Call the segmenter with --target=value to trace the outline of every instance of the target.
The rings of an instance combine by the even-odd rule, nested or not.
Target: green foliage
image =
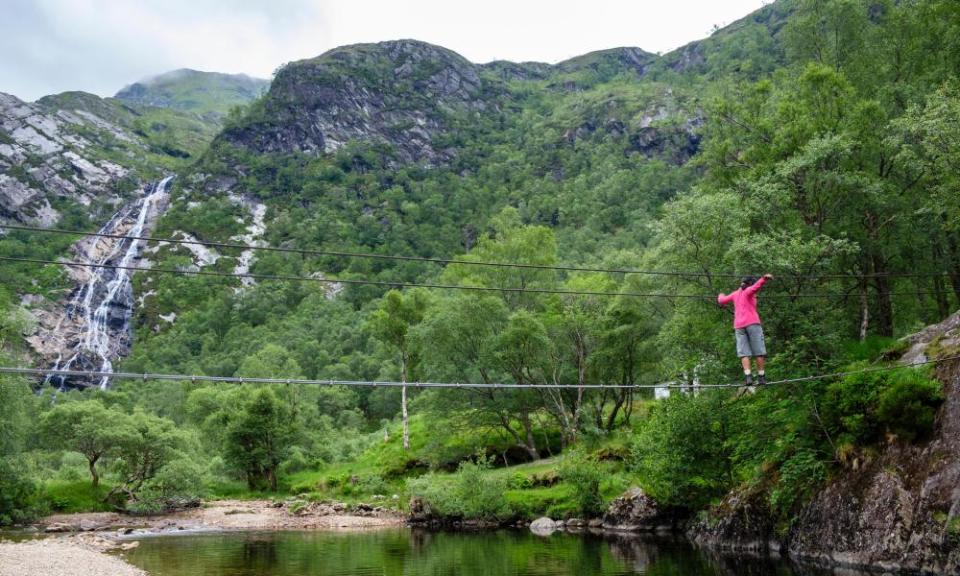
[[[827,464],[821,460],[816,452],[808,449],[798,451],[779,465],[777,484],[771,489],[769,497],[770,505],[774,512],[783,518],[790,518],[798,504],[804,503],[821,485],[826,478]]]
[[[41,433],[48,447],[55,449],[69,449],[83,454],[87,460],[93,487],[98,486],[100,478],[96,465],[103,457],[115,451],[119,445],[134,434],[128,417],[117,408],[108,408],[98,400],[84,400],[61,403],[43,415],[40,425]]]
[[[133,500],[141,500],[143,489],[153,487],[153,480],[166,470],[167,464],[180,455],[180,451],[185,445],[185,434],[176,428],[174,422],[136,410],[129,418],[130,432],[117,440],[117,454],[119,458],[118,472],[121,479],[113,493],[122,492]],[[199,478],[198,473],[194,479],[195,484]],[[182,465],[176,470],[184,470]]]
[[[652,407],[648,420],[641,425],[634,444],[632,462],[645,490],[657,501],[667,505],[699,509],[732,487],[734,481],[731,457],[732,414],[724,405],[726,398],[721,394],[710,393],[699,396],[676,394]]]
[[[73,481],[53,480],[45,483],[43,487],[43,498],[48,504],[51,510],[62,513],[71,513],[105,511],[113,511],[114,509],[106,500],[111,488],[102,484],[92,487],[89,481]]]
[[[880,395],[877,407],[877,417],[890,433],[909,441],[928,435],[932,430],[937,409],[944,399],[943,387],[940,382],[931,379],[922,373],[901,372],[891,378],[888,386]]]
[[[388,285],[425,282],[486,288],[483,293],[387,289],[349,284],[336,293],[317,283],[266,281],[247,286],[207,277],[138,274],[134,350],[123,366],[130,371],[357,380],[393,379],[402,377],[462,382],[568,385],[552,389],[427,390],[415,393],[410,448],[403,449],[395,421],[401,391],[386,388],[205,386],[191,383],[124,384],[108,394],[60,394],[54,407],[33,397],[25,384],[0,378],[0,457],[18,464],[9,475],[18,509],[29,508],[31,480],[61,509],[97,508],[104,494],[78,479],[88,472],[123,491],[131,511],[152,512],[208,481],[215,495],[248,496],[270,489],[352,500],[409,489],[447,516],[498,520],[510,515],[597,515],[605,498],[627,485],[620,458],[649,493],[665,504],[700,509],[737,485],[761,488],[784,526],[829,474],[838,447],[875,445],[887,434],[913,441],[930,433],[943,392],[920,371],[881,372],[775,389],[736,399],[719,390],[650,403],[632,390],[580,390],[580,383],[724,382],[739,377],[727,312],[700,298],[661,299],[516,293],[517,288],[710,296],[736,288],[727,274],[770,272],[777,276],[759,297],[771,352],[771,375],[801,376],[895,355],[896,337],[941,319],[959,304],[950,274],[960,269],[960,205],[957,201],[960,37],[955,1],[799,0],[773,3],[704,40],[662,58],[619,50],[595,53],[515,79],[499,68],[484,68],[475,98],[484,105],[438,109],[419,88],[443,68],[436,60],[413,61],[404,79],[378,48],[364,45],[281,69],[274,94],[213,120],[169,109],[123,105],[74,93],[44,99],[40,105],[90,111],[137,132],[149,146],[135,155],[142,174],[183,167],[171,205],[156,227],[158,237],[182,232],[204,240],[227,242],[249,225],[248,209],[215,190],[223,181],[267,204],[265,244],[326,251],[328,255],[260,253],[252,268],[259,273],[370,279]],[[238,133],[257,138],[266,126],[290,125],[301,80],[333,87],[347,77],[372,94],[389,86],[391,110],[416,110],[448,128],[431,142],[450,155],[428,166],[402,163],[390,143],[351,140],[331,154],[261,153],[231,143]],[[17,361],[32,323],[17,297],[28,293],[60,298],[69,284],[60,266],[6,264],[0,267],[0,350]],[[65,255],[72,238],[10,231],[0,238],[1,256],[54,259]],[[181,80],[160,89],[169,103],[222,114],[236,100],[219,91],[198,96],[197,83]],[[64,229],[92,229],[108,208],[55,200]],[[517,268],[338,257],[332,251],[530,264]],[[698,271],[698,277],[553,271],[535,267],[553,265]],[[150,258],[165,267],[191,266],[194,258],[182,247],[164,246]],[[92,133],[108,160],[129,157],[128,146]],[[233,271],[239,253],[223,247],[210,270]],[[541,460],[573,446],[598,453],[556,460]],[[228,129],[206,149],[219,121]],[[29,182],[29,170],[21,167],[10,176]],[[413,125],[405,120],[391,129],[405,135]],[[940,274],[898,277],[897,271]],[[37,438],[50,450],[38,456]]]
[[[491,467],[490,458],[480,455],[474,461],[463,461],[451,478],[443,478],[430,474],[407,481],[407,490],[411,495],[422,499],[440,516],[450,518],[475,519],[489,521],[506,520],[513,512],[504,497],[507,484],[506,478],[486,473]]]
[[[165,464],[155,475],[144,483],[137,495],[136,500],[128,501],[126,507],[129,512],[136,514],[145,514],[158,513],[181,508],[199,503],[200,498],[206,495],[203,470],[193,461],[186,459],[178,459]]]
[[[574,495],[573,499],[576,505],[576,512],[582,517],[594,517],[602,515],[605,510],[605,505],[600,488],[601,482],[604,478],[604,473],[594,460],[576,455],[568,455],[564,460],[559,469],[559,473],[563,480],[572,486]]]
[[[199,114],[218,116],[227,113],[232,107],[249,103],[266,91],[269,81],[246,76],[180,69],[152,77],[125,88],[116,95],[117,99],[127,102],[193,112]]]
[[[829,386],[823,406],[825,418],[842,442],[864,445],[879,441],[885,432],[907,440],[911,440],[928,434],[932,428],[937,407],[943,400],[942,386],[939,382],[930,379],[928,370],[920,369],[883,372],[872,372],[850,375]]]
[[[38,497],[39,493],[38,487],[25,471],[19,468],[16,463],[0,455],[0,527],[29,521],[43,512],[42,505]]]
[[[268,489],[276,492],[278,486],[278,469],[288,454],[293,441],[293,428],[289,406],[280,400],[271,388],[260,388],[246,401],[234,420],[229,423],[226,435],[225,459],[244,474],[249,489]]]

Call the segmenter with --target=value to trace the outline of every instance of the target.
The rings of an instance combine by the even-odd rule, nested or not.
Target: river
[[[596,576],[647,575],[708,576],[733,575],[820,576],[834,572],[794,565],[786,560],[735,556],[724,557],[698,549],[682,539],[584,535],[557,533],[543,539],[526,531],[466,532],[427,532],[403,528],[360,532],[239,532],[196,535],[161,536],[141,539],[139,547],[125,554],[126,560],[156,576],[368,576]],[[845,576],[856,576],[858,572],[843,570]]]

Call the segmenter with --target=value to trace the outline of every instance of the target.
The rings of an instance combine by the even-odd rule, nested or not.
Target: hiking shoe
[[[757,382],[759,386],[763,386],[767,385],[767,380],[766,382],[765,374],[759,374],[758,376],[758,380]]]
[[[749,387],[753,386],[753,378],[751,374],[745,374],[745,386]]]

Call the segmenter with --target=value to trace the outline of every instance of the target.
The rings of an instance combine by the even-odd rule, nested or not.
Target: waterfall
[[[75,326],[70,341],[54,363],[53,370],[90,370],[104,372],[113,372],[113,360],[127,352],[132,334],[130,323],[134,301],[132,291],[132,270],[90,267],[88,276],[76,290],[67,307],[66,320]],[[142,198],[120,210],[100,229],[100,233],[142,236],[167,199],[169,185],[174,177],[170,176],[158,182]],[[135,239],[113,239],[94,237],[78,244],[80,259],[85,262],[125,267],[134,266],[143,248],[143,241]],[[47,378],[47,382],[56,383],[63,389],[67,384],[65,377],[55,375]],[[109,384],[109,377],[104,376],[95,384],[104,390]],[[93,382],[71,383],[77,385],[93,385]]]

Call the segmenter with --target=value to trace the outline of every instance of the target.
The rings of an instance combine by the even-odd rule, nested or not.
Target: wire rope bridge
[[[43,376],[106,378],[126,380],[229,383],[236,384],[285,384],[331,386],[435,388],[476,389],[682,389],[688,390],[693,389],[744,388],[744,383],[697,384],[693,385],[670,382],[655,384],[548,384],[417,382],[361,380],[337,380],[274,378],[254,378],[219,376],[152,373],[84,371],[9,367],[0,367],[0,374]],[[856,370],[814,375],[771,381],[762,387],[808,382],[866,373],[906,369],[924,365],[938,364],[960,359],[960,354],[906,364],[870,367]]]
[[[668,382],[653,384],[545,384],[414,382],[259,378],[195,375],[65,370],[12,367],[0,367],[0,374],[170,381],[213,382],[243,384],[285,384],[342,386],[486,389],[685,389],[742,388],[743,383],[683,384]],[[1,224],[0,229],[49,234],[85,236],[181,245],[197,245],[213,248],[292,253],[304,256],[318,256],[425,262],[441,264],[566,272],[581,272],[662,276],[685,278],[739,278],[740,274],[724,273],[548,265],[321,250],[314,250],[145,236],[76,231],[11,224]],[[503,287],[404,282],[359,278],[320,278],[313,276],[278,275],[198,270],[191,270],[56,260],[0,255],[0,261],[63,266],[150,272],[191,276],[231,277],[265,280],[317,282],[331,284],[371,285],[399,288],[415,287],[490,292],[650,298],[714,300],[716,295],[664,293],[588,291],[525,287]],[[768,382],[766,386],[780,385],[843,377],[854,374],[901,369],[959,359],[958,355],[904,365],[873,367],[852,371],[798,377]],[[783,277],[802,279],[846,279],[938,277],[947,274],[936,272],[891,273],[878,274],[779,274]],[[823,292],[793,294],[767,294],[763,298],[835,298],[843,294]],[[889,295],[929,295],[934,291],[889,292]]]

